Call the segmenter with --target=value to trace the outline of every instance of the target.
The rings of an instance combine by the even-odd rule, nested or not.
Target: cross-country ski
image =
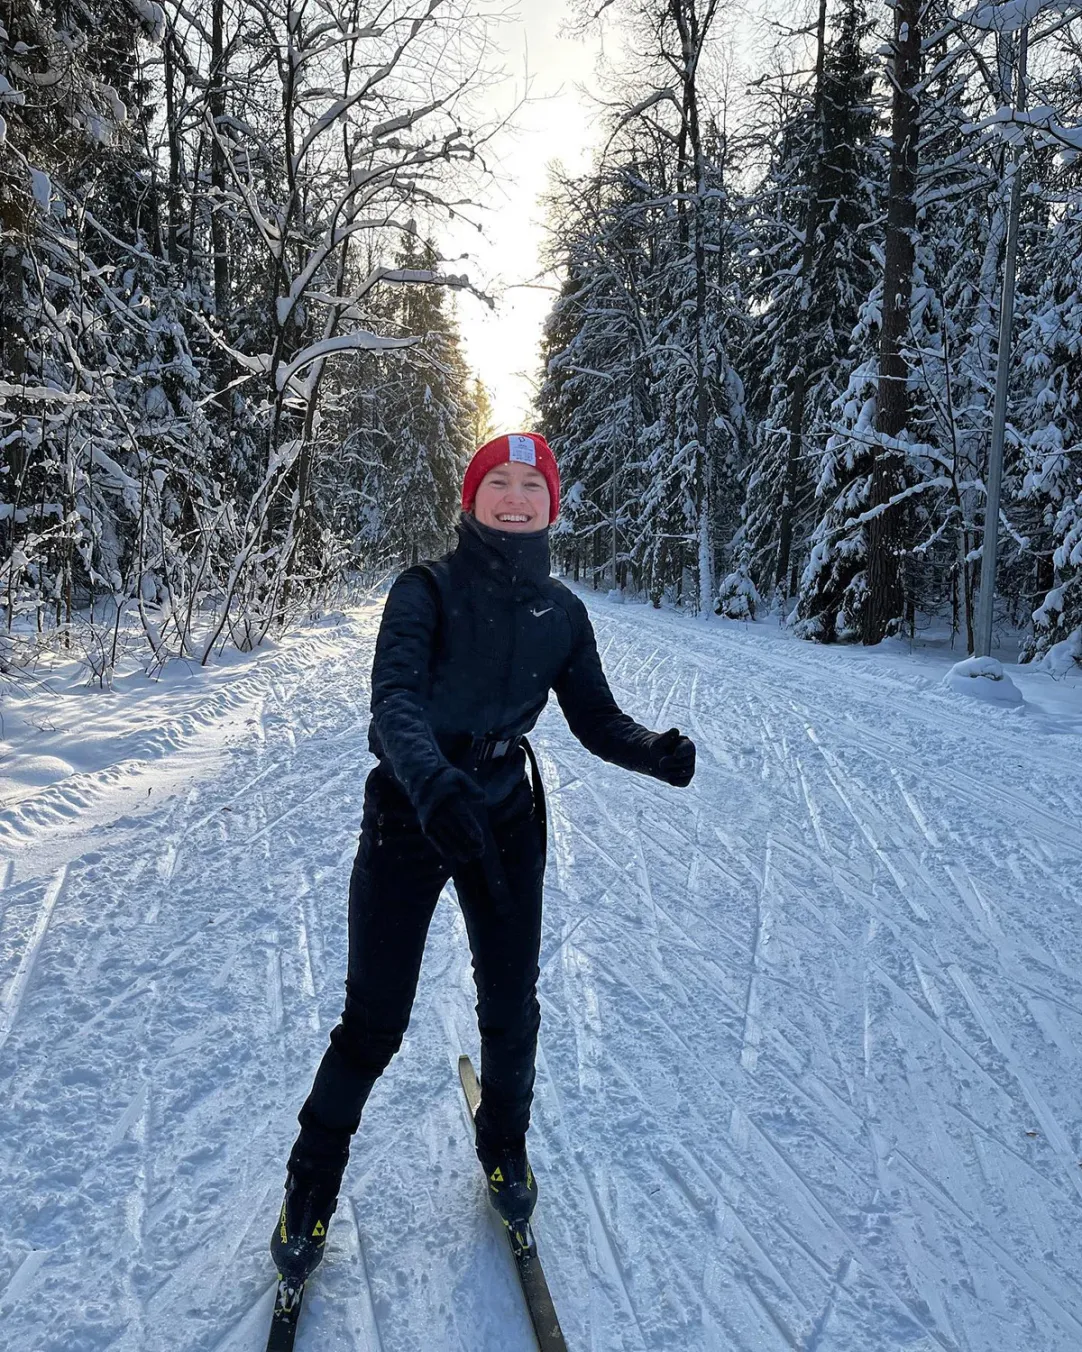
[[[293,1352],[303,1300],[304,1284],[294,1288],[289,1287],[284,1280],[280,1280],[276,1290],[269,1337],[266,1346],[266,1352]]]
[[[541,1263],[529,1218],[519,1220],[510,1215],[502,1220],[510,1251],[522,1289],[540,1352],[566,1352],[566,1345]],[[469,1111],[471,1124],[475,1123],[481,1095],[476,1072],[469,1057],[462,1054],[458,1064],[459,1074]],[[486,1173],[486,1183],[492,1182]]]

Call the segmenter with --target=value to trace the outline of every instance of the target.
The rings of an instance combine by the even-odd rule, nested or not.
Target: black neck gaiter
[[[539,583],[550,575],[551,567],[549,544],[549,528],[527,533],[497,530],[482,524],[470,513],[462,512],[457,529],[459,540],[458,551],[483,564],[491,571],[507,572],[514,581],[527,580]]]

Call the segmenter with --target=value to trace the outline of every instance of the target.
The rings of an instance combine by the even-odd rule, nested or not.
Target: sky
[[[497,181],[485,191],[486,221],[484,236],[467,227],[444,232],[443,244],[446,255],[468,254],[466,265],[454,267],[497,297],[494,311],[467,293],[460,296],[458,312],[469,363],[491,391],[496,432],[529,430],[533,378],[537,376],[542,325],[553,300],[553,290],[529,286],[540,272],[544,209],[539,200],[547,185],[548,166],[555,158],[571,173],[586,168],[599,116],[587,93],[593,84],[601,43],[597,36],[583,40],[562,33],[572,8],[563,0],[520,0],[508,9],[508,21],[493,26],[493,36],[501,50],[506,79],[490,90],[484,101],[487,112],[506,113],[529,90],[530,101],[516,113],[513,131],[502,132],[494,147],[497,158]]]

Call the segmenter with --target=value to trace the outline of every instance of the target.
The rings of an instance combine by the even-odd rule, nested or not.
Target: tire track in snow
[[[820,1216],[828,1218],[828,1229],[845,1239],[844,1227],[831,1206],[818,1196],[796,1168],[772,1140],[769,1133],[744,1111],[734,1105],[732,1118],[738,1127],[733,1142],[742,1153],[746,1149],[750,1137],[759,1139],[785,1160],[787,1171],[798,1178],[806,1198]],[[933,1335],[942,1347],[952,1350],[956,1345],[928,1327],[927,1322],[919,1317],[919,1311],[893,1285],[876,1266],[866,1262],[862,1265],[875,1279],[876,1285],[924,1329]],[[694,1050],[685,1043],[673,1026],[647,997],[630,986],[631,993],[639,998],[675,1039],[683,1045],[685,1051],[694,1062]],[[770,1303],[756,1289],[753,1293],[779,1332],[786,1333],[787,1325]],[[707,1065],[699,1062],[699,1073],[712,1081],[713,1073]],[[749,1253],[763,1252],[756,1242],[749,1240]],[[619,1066],[611,1066],[605,1080],[610,1084],[613,1071],[618,1071]],[[797,1346],[790,1331],[787,1336],[789,1346]],[[593,958],[593,963],[602,968],[606,965]]]
[[[269,1030],[275,1034],[281,1031],[284,1018],[283,986],[281,960],[281,952],[279,948],[277,934],[269,937],[270,947],[267,957],[267,990]]]
[[[723,742],[705,728],[704,719],[700,716],[698,690],[701,672],[697,665],[693,672],[688,699],[688,711],[689,729],[694,732],[697,752],[696,769],[697,778],[702,772],[703,766],[701,751],[706,749],[718,766],[730,770],[734,767],[734,761]]]
[[[1076,1345],[1082,1346],[1082,1306],[1076,1310],[1069,1309],[1062,1299],[1068,1290],[1077,1298],[1077,1289],[1069,1286],[1062,1292],[1053,1292],[1025,1264],[1021,1263],[1004,1247],[997,1244],[991,1235],[974,1233],[970,1217],[903,1151],[896,1151],[897,1157],[918,1183],[934,1197],[943,1209],[952,1212],[955,1222],[973,1245],[978,1248],[1005,1270],[1065,1332],[1077,1340]]]
[[[611,623],[606,646],[639,676],[627,689],[629,713],[659,709],[700,733],[700,772],[691,790],[679,795],[587,759],[556,721],[538,734],[544,764],[559,751],[564,816],[554,812],[560,887],[549,888],[548,992],[537,1127],[545,1161],[542,1234],[551,1234],[554,1286],[596,1352],[641,1347],[773,1349],[932,1345],[900,1298],[921,1299],[908,1269],[953,1275],[954,1287],[936,1286],[948,1317],[978,1351],[1066,1352],[1080,1344],[1064,1269],[1079,1251],[1069,1226],[1076,1198],[1049,1149],[1010,1151],[1022,1101],[946,969],[952,960],[974,980],[1052,1113],[1069,1130],[1066,1110],[1003,999],[1009,988],[1053,1002],[1066,1039],[1076,1032],[1074,950],[1036,923],[1029,949],[1014,928],[1027,889],[1065,888],[1065,852],[1035,841],[994,802],[990,851],[973,834],[967,800],[940,804],[935,755],[923,766],[910,747],[899,784],[820,725],[818,733],[849,775],[842,783],[931,921],[914,918],[830,785],[820,756],[804,752],[803,718],[778,711],[789,685],[818,715],[850,687],[825,684],[826,665],[793,682],[698,627],[636,612]],[[365,765],[363,748],[312,682],[293,723],[267,718],[259,787],[265,792],[262,822],[240,784],[253,762],[238,758],[215,791],[236,810],[206,814],[206,839],[228,823],[234,849],[204,856],[200,833],[179,853],[152,936],[134,933],[116,909],[118,929],[93,931],[97,952],[116,936],[144,984],[180,937],[208,951],[177,956],[188,975],[163,983],[158,1011],[141,1026],[132,1018],[142,988],[96,987],[117,1001],[72,1058],[101,1055],[100,1031],[146,1038],[182,993],[189,1021],[163,1034],[222,1036],[209,1019],[193,1024],[203,994],[234,1002],[227,1023],[240,1027],[238,1080],[273,1127],[251,1142],[229,1126],[228,1104],[215,1102],[200,1046],[158,1058],[169,1093],[154,1111],[190,1119],[189,1134],[222,1128],[223,1158],[203,1159],[190,1149],[181,1123],[153,1148],[178,1179],[154,1204],[145,1253],[122,1262],[181,1273],[157,1298],[146,1344],[185,1317],[207,1348],[232,1324],[223,1346],[239,1352],[265,1334],[267,1300],[240,1334],[244,1298],[224,1290],[221,1308],[191,1307],[201,1271],[226,1251],[213,1234],[181,1228],[205,1186],[249,1214],[234,1173],[281,1160],[297,1104],[285,1102],[318,1054],[304,1020],[305,950],[317,991],[324,976],[315,938],[325,932],[328,971],[344,959],[344,879],[352,849],[326,840],[350,823],[335,799],[318,798],[246,853],[236,847],[325,773],[332,736],[347,736],[354,763]],[[749,936],[768,835],[777,942],[758,976],[764,1026],[754,1078],[738,1065]],[[456,1035],[445,1034],[428,985],[416,1007],[410,1072],[430,1039],[460,1044],[472,1001],[460,931],[437,929],[426,971],[447,981]],[[437,1252],[439,1229],[402,1238],[391,1208],[364,1205],[371,1254],[395,1259],[394,1278],[447,1277],[452,1259]],[[614,1249],[642,1322],[631,1323],[620,1288],[590,1266],[591,1223],[578,1201],[571,1146],[587,1140]],[[360,1197],[380,1191],[409,1113],[428,1118],[439,1098],[427,1092],[399,1115],[391,1085],[366,1129]],[[869,1074],[894,1188],[863,1231],[876,1184],[864,1142],[860,988],[868,980]],[[651,1165],[678,1139],[718,1178],[729,1248],[716,1243],[698,1175],[685,1160],[679,1183]],[[348,1297],[350,1317],[330,1289],[309,1311],[314,1336],[362,1339],[364,1292]],[[440,1326],[431,1297],[381,1330],[385,1346],[422,1347]],[[267,1038],[267,952],[273,927],[289,1006],[280,1037]],[[773,1137],[845,1232],[822,1225],[755,1131]],[[422,1131],[427,1181],[455,1176],[438,1112]],[[253,1235],[234,1227],[239,1265],[263,1273],[265,1235],[259,1218]],[[371,635],[343,677],[321,668],[319,685],[358,689]],[[745,1122],[741,1156],[716,1131],[737,1104]],[[660,973],[643,929],[647,888],[666,970]],[[506,1330],[477,1326],[473,1348],[494,1352]],[[908,1211],[919,1239],[916,1254],[893,1222]],[[903,799],[903,786],[942,845],[938,852]],[[860,1265],[865,1247],[892,1291],[889,1296]],[[673,665],[644,659],[659,638]],[[883,714],[892,733],[905,726],[902,709]],[[66,1260],[57,1282],[86,1274]],[[151,850],[150,833],[119,846]],[[361,1281],[353,1265],[327,1275]],[[465,1271],[475,1250],[453,1247]],[[727,852],[709,845],[716,822]],[[325,876],[299,862],[326,859]],[[291,671],[278,698],[294,699]],[[866,697],[854,706],[871,722]]]
[[[956,962],[945,970],[937,964],[937,968],[944,977],[948,973],[959,985],[990,1040],[1001,1054],[1046,1129],[1065,1168],[1072,1187],[1082,1194],[1082,1183],[1073,1165],[1065,1136],[1053,1117],[1050,1123],[1046,1122],[1038,1105],[1041,1101],[1033,1086],[1022,1073],[1020,1060],[1003,1044],[994,1026],[989,1027],[985,1021],[992,1017],[973,1004],[973,986]],[[958,867],[965,875],[965,886],[958,873],[948,865],[943,868],[954,885],[956,892],[988,934],[998,961],[1009,980],[1015,976],[1015,965],[1004,951],[1004,934],[963,862]],[[891,774],[927,844],[937,852],[941,851],[941,843],[902,782],[897,770],[891,766]],[[927,891],[931,893],[935,890],[927,875],[923,874]],[[920,865],[913,859],[913,867],[920,872]],[[936,1020],[942,1025],[942,1017]]]
[[[268,818],[260,829],[246,837],[243,843],[244,849],[256,841],[262,840],[285,820],[306,808],[312,802],[328,793],[345,779],[355,777],[356,770],[352,766],[326,779],[312,791],[273,818]],[[350,760],[355,759],[351,753]]]
[[[942,843],[932,829],[923,813],[906,787],[896,767],[891,766],[890,773],[902,796],[918,828],[931,848],[938,851],[941,847]]]
[[[654,727],[663,730],[667,713],[675,693],[680,683],[681,678],[678,673],[673,679],[664,698],[651,720]]]
[[[309,1058],[313,1044],[305,1025],[303,950],[295,928],[290,824],[225,866],[217,837],[223,824],[236,841],[258,813],[256,789],[266,789],[266,805],[294,806],[298,787],[310,790],[331,737],[349,730],[345,710],[326,701],[321,681],[328,669],[315,662],[293,739],[268,717],[258,761],[256,731],[248,727],[213,767],[200,760],[197,807],[186,783],[169,802],[101,840],[85,868],[75,859],[32,968],[22,983],[23,997],[10,1041],[56,1036],[48,1057],[19,1058],[13,1103],[0,1104],[0,1137],[25,1135],[45,1190],[65,1171],[79,1176],[57,1187],[57,1204],[39,1217],[9,1188],[2,1188],[7,1223],[21,1251],[23,1233],[59,1252],[49,1263],[50,1300],[22,1306],[11,1338],[34,1346],[42,1328],[62,1342],[102,1340],[130,1350],[167,1345],[178,1327],[208,1348],[242,1312],[236,1289],[207,1287],[207,1272],[229,1268],[244,1289],[244,1269],[266,1267],[264,1224],[256,1217],[257,1243],[248,1225],[222,1219],[251,1209],[236,1189],[239,1176],[284,1164],[284,1147],[273,1144],[275,1114],[291,1124],[290,1068]],[[266,935],[279,920],[281,954],[301,1001],[284,1025],[280,1039],[266,1037]],[[20,957],[44,879],[8,902],[5,977]],[[344,813],[323,798],[292,819],[337,830]],[[149,1072],[161,1096],[152,1098],[131,1080],[130,1050],[146,1048]],[[238,1352],[266,1331],[269,1307],[249,1325],[249,1340],[228,1335],[225,1342]],[[47,972],[54,986],[41,1018],[39,993]],[[317,973],[312,932],[308,934],[313,984]],[[149,1134],[150,1117],[160,1113],[162,1130]],[[305,744],[302,720],[319,740]],[[235,1121],[238,1094],[249,1110]],[[46,1130],[30,1126],[43,1110]],[[204,1215],[208,1196],[219,1219]],[[156,1291],[146,1314],[141,1298]]]
[[[835,723],[831,729],[831,734],[857,747],[861,754],[874,757],[896,771],[901,769],[949,790],[953,799],[961,798],[984,814],[993,806],[1004,822],[1017,826],[1021,818],[1029,830],[1055,846],[1077,854],[1082,853],[1082,842],[1077,840],[1077,828],[1058,815],[998,782],[979,781],[955,765],[951,768],[922,766],[913,760],[911,752],[895,747],[866,725],[850,727],[843,723]]]
[[[881,667],[868,676],[848,663],[839,671],[837,664],[811,646],[799,645],[800,659],[785,655],[784,646],[771,642],[768,651],[754,643],[739,643],[739,660],[748,660],[759,670],[754,682],[757,688],[774,686],[779,669],[792,673],[795,686],[824,682],[831,690],[841,674],[850,703],[843,722],[835,724],[835,734],[860,745],[878,744],[885,749],[886,758],[910,760],[908,749],[889,742],[880,729],[884,715],[896,707],[902,710],[906,719],[923,725],[936,745],[941,745],[948,732],[967,742],[976,727],[985,727],[984,711],[967,706],[965,715],[960,715],[956,698],[906,680]],[[1077,761],[1059,757],[1056,746],[1045,738],[1039,752],[1041,763],[1077,782]],[[1034,754],[1031,739],[1016,736],[1002,720],[996,721],[996,740],[1013,754],[1026,759]],[[695,635],[689,632],[681,650],[691,661],[709,661],[709,655],[695,650]],[[727,656],[737,657],[737,645],[726,645]],[[870,716],[859,724],[853,707]],[[805,707],[800,712],[810,721],[812,712]],[[919,771],[928,769],[909,761],[910,767]],[[866,707],[856,703],[866,698]]]
[[[835,1235],[845,1249],[850,1238],[845,1226],[832,1207],[815,1192],[801,1171],[772,1137],[749,1116],[747,1122],[750,1133],[777,1164],[781,1173],[788,1179],[794,1189],[827,1232]],[[872,1256],[872,1251],[869,1246],[855,1260],[860,1269],[872,1277],[881,1290],[905,1310],[909,1318],[946,1352],[957,1352],[957,1343],[944,1336],[921,1307],[921,1303],[899,1293],[884,1275]]]
[[[853,1260],[851,1255],[847,1254],[841,1258],[835,1269],[832,1283],[822,1310],[815,1320],[810,1332],[801,1345],[800,1352],[818,1352],[835,1308],[840,1293],[844,1291],[852,1269]]]
[[[816,841],[824,855],[829,855],[832,851],[824,833],[821,812],[812,795],[801,759],[797,757],[794,761],[805,805]]]
[[[308,1018],[309,1026],[315,1033],[320,1030],[319,1000],[310,934],[311,920],[308,905],[308,896],[303,892],[296,900],[297,931],[299,954],[301,965],[301,988],[309,1004]]]
[[[847,686],[867,691],[870,707],[859,711],[871,715],[858,722],[852,712],[831,724],[830,734],[851,744],[861,753],[887,762],[889,769],[906,769],[921,779],[947,788],[953,801],[962,798],[985,814],[990,806],[998,808],[1000,817],[1013,828],[1020,819],[1050,844],[1080,853],[1082,846],[1076,831],[1065,818],[1004,785],[1001,780],[977,780],[958,767],[957,758],[950,767],[913,760],[912,749],[890,741],[880,730],[884,705],[884,685],[897,684],[903,697],[900,706],[906,718],[923,722],[940,746],[948,730],[965,739],[972,733],[971,724],[955,716],[949,697],[933,696],[934,713],[928,712],[928,691],[915,692],[914,688],[888,676],[867,677],[846,667],[844,678]],[[740,644],[738,658],[750,660],[767,679],[755,678],[755,691],[769,690],[779,668],[789,670],[804,684],[820,678],[821,673],[806,663],[787,658],[777,643],[770,645],[769,655],[756,651],[752,644]],[[1054,750],[1042,744],[1039,750],[1042,766],[1063,773],[1070,783],[1079,784],[1077,763],[1058,758]],[[1019,757],[1033,761],[1033,744],[1017,738],[999,726],[996,733]],[[681,657],[697,666],[707,660],[698,649],[695,634],[681,635]],[[803,722],[812,722],[812,711],[790,699],[788,704]],[[1069,802],[1082,816],[1082,794],[1076,792]],[[705,714],[706,718],[724,727],[728,724]]]
[[[738,1207],[733,1200],[722,1193],[713,1180],[690,1154],[684,1152],[685,1167],[697,1174],[700,1184],[714,1196],[718,1211],[725,1217],[721,1224],[723,1238],[728,1241],[735,1235],[746,1253],[754,1260],[756,1267],[752,1271],[735,1273],[740,1279],[740,1288],[749,1294],[787,1346],[795,1348],[799,1345],[788,1323],[766,1298],[751,1277],[766,1277],[778,1291],[785,1293],[798,1311],[806,1315],[806,1307],[799,1293],[741,1216]]]
[[[897,871],[891,873],[892,879],[907,904],[913,888],[918,887],[924,896],[936,896],[937,887],[924,867],[916,850],[910,844],[908,838],[902,844],[891,847],[903,851],[911,850],[910,861],[915,873],[912,881]],[[924,848],[930,848],[934,851],[941,849],[942,844],[921,810],[914,795],[909,791],[908,786],[896,781],[895,787],[900,791],[903,801],[908,797],[905,808],[913,819],[922,838]],[[850,812],[867,841],[869,831],[873,833],[872,839],[867,843],[877,845],[883,850],[887,848],[887,841],[875,839],[876,828],[870,825],[870,820],[859,821],[859,813]],[[807,792],[808,782],[805,775],[802,787],[804,800],[812,822],[812,829],[822,853],[826,841],[821,829],[817,834],[814,827],[821,824],[816,821],[809,802],[809,796]],[[774,755],[780,765],[784,760],[787,748],[782,738],[775,744]],[[916,971],[920,971],[919,955],[922,945],[912,953]],[[762,720],[760,725],[765,736],[771,735],[767,720]],[[934,970],[943,975],[943,964],[933,958]],[[973,1061],[971,1068],[976,1069],[983,1075],[983,1068]],[[868,791],[862,787],[860,797],[866,797]],[[851,790],[848,795],[852,807],[854,800]],[[874,1073],[874,1069],[869,1059],[869,1073]],[[969,1055],[959,1043],[959,1049]],[[798,775],[803,770],[803,766],[799,766]],[[871,1056],[869,1043],[869,1057]]]
[[[609,864],[615,875],[610,885],[617,893],[632,890],[646,904],[653,919],[650,950],[654,959],[655,975],[663,980],[664,962],[657,944],[657,915],[662,916],[671,927],[711,961],[713,956],[703,946],[701,939],[684,926],[666,906],[657,900],[650,885],[645,856],[642,851],[641,838],[636,843],[637,880],[631,878],[627,865],[620,865],[611,853],[598,841],[597,837],[576,819],[561,812],[561,827],[569,827],[572,835],[586,841]],[[714,930],[735,947],[741,947],[741,942],[737,938],[702,915],[693,911],[703,930]],[[600,908],[600,898],[593,905]],[[601,898],[609,895],[608,888]]]
[[[114,1125],[105,1141],[104,1148],[107,1153],[113,1150],[123,1141],[129,1130],[149,1113],[149,1083],[144,1080]]]

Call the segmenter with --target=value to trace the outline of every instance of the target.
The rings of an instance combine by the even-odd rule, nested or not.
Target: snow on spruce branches
[[[553,181],[550,254],[564,281],[548,325],[540,403],[548,435],[568,456],[570,493],[560,549],[572,569],[600,578],[629,585],[745,619],[766,603],[810,639],[872,641],[942,615],[972,651],[997,355],[1001,283],[1015,146],[1021,147],[1022,205],[1000,533],[998,616],[1028,630],[1028,656],[1078,638],[1082,622],[1082,156],[1082,6],[1067,0],[955,6],[948,0],[867,4],[861,0],[817,0],[796,32],[779,24],[774,41],[733,74],[748,31],[727,29],[710,0],[618,0],[596,9],[624,40],[624,54],[606,92],[609,126],[591,175]],[[705,442],[680,392],[688,379],[709,409]],[[1017,89],[1019,30],[1029,23],[1030,62],[1023,99]],[[703,129],[695,173],[689,170],[692,112]],[[678,76],[694,69],[694,99]]]
[[[409,484],[425,536],[442,544],[448,524],[447,490],[471,437],[476,399],[442,295],[469,282],[447,270],[424,238],[470,199],[470,167],[485,136],[471,109],[471,92],[485,76],[484,27],[459,0],[395,0],[383,5],[330,0],[199,0],[194,4],[94,0],[74,8],[55,0],[0,2],[0,391],[0,593],[6,661],[22,638],[85,644],[103,681],[108,678],[123,628],[134,615],[156,661],[180,654],[203,661],[220,640],[248,647],[327,590],[346,564],[372,567],[407,554],[415,538],[385,505]]]

